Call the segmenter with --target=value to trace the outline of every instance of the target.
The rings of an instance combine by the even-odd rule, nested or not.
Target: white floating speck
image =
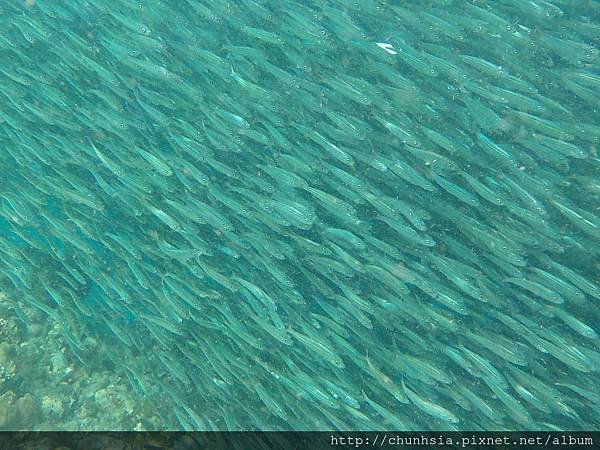
[[[384,50],[390,54],[395,55],[398,53],[394,50],[392,45],[387,43],[376,43],[376,45]]]

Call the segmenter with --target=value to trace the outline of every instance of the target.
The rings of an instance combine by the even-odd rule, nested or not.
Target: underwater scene
[[[589,0],[147,0],[0,0],[0,430],[600,430],[600,85],[600,2]]]

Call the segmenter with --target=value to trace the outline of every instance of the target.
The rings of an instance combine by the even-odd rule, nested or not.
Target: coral
[[[15,395],[13,391],[5,391],[0,397],[0,430],[11,429],[14,425],[17,413],[14,404]]]
[[[56,396],[44,395],[41,402],[41,408],[44,415],[49,416],[53,416],[50,418],[59,418],[63,416],[64,412],[64,405],[62,400]]]
[[[24,429],[28,429],[31,422],[36,416],[37,410],[37,405],[35,399],[31,393],[27,393],[15,402],[15,407],[20,423],[18,427]]]
[[[0,343],[0,385],[10,379],[14,376],[16,371],[16,367],[13,355],[14,355],[13,347],[6,342]]]

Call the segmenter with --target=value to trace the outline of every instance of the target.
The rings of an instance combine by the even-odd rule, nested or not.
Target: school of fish
[[[0,289],[9,293],[24,324],[37,320],[54,323],[74,362],[89,369],[110,365],[139,396],[153,400],[163,428],[193,430],[457,430],[598,429],[600,425],[600,119],[600,3],[590,0],[403,1],[385,0],[198,0],[129,2],[124,0],[1,1],[0,15]],[[85,352],[88,336],[103,344],[100,352]]]

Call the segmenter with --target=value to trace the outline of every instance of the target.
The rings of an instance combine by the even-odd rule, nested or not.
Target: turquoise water
[[[281,1],[267,0],[151,2],[97,1],[31,2],[0,2],[0,429],[384,430],[473,430],[598,429],[600,423],[599,350],[600,252],[600,122],[600,7],[593,1]]]

